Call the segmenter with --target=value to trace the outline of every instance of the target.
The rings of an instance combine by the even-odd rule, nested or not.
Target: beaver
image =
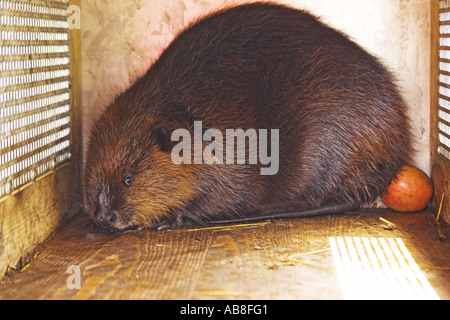
[[[391,74],[380,61],[342,33],[326,25],[310,13],[283,5],[258,2],[222,9],[197,20],[179,33],[143,76],[115,98],[95,124],[90,135],[85,165],[85,209],[99,227],[112,231],[145,228],[161,229],[229,222],[332,214],[354,210],[373,201],[383,192],[400,168],[409,161],[413,150],[405,104]],[[275,174],[262,174],[263,163],[233,162],[173,161],[173,152],[182,140],[174,134],[179,128],[193,134],[197,122],[202,124],[201,135],[212,129],[224,132],[229,129],[276,129],[278,137],[266,152],[277,151],[278,161]],[[204,151],[213,141],[205,139],[199,143]],[[225,150],[216,148],[211,156],[221,157]],[[250,148],[247,142],[244,157],[248,161]],[[192,139],[187,145],[198,143],[198,139]]]

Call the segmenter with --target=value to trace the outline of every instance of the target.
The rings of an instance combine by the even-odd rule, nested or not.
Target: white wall
[[[125,88],[139,75],[145,71],[179,30],[190,20],[213,9],[244,1],[224,0],[82,0],[82,37],[83,103],[84,131],[86,137],[92,124],[116,93]],[[312,13],[321,17],[323,21],[345,32],[366,49],[380,58],[397,77],[399,85],[410,108],[410,115],[417,145],[416,165],[428,172],[430,167],[429,148],[429,132],[430,32],[430,5],[428,0],[279,0],[278,2],[309,10]]]

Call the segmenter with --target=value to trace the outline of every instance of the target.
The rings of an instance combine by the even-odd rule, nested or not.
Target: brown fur
[[[139,227],[160,227],[201,224],[223,219],[261,218],[272,211],[303,211],[333,204],[360,204],[373,200],[384,190],[400,167],[407,163],[412,152],[406,108],[390,74],[377,59],[366,52],[340,32],[328,27],[306,12],[275,4],[255,3],[222,10],[198,21],[179,34],[144,76],[118,97],[96,124],[91,135],[85,171],[86,208],[97,224],[113,231]],[[192,129],[194,120],[202,120],[204,129],[280,129],[280,167],[277,175],[261,177],[258,165],[176,165],[171,161],[170,152],[174,144],[169,141],[171,132],[178,128]],[[125,186],[123,181],[133,181],[131,186]]]

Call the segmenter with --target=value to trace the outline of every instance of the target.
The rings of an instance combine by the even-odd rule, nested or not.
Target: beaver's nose
[[[97,207],[94,213],[94,216],[98,224],[107,228],[108,228],[112,227],[117,220],[117,215],[114,211],[109,209],[110,208],[103,207],[99,206],[101,207]]]
[[[98,198],[98,202],[97,202],[95,211],[94,212],[94,217],[97,223],[101,226],[108,228],[112,227],[113,225],[117,220],[117,215],[109,206],[109,202],[104,192],[101,192]]]

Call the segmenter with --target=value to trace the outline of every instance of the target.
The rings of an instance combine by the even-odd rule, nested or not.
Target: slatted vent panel
[[[438,112],[438,126],[439,140],[438,151],[441,155],[450,160],[450,0],[441,0],[439,3],[439,89]]]
[[[0,0],[0,161],[0,198],[12,193],[32,181],[57,167],[70,159],[70,123],[69,32],[67,18],[68,0],[18,0],[10,1]]]

